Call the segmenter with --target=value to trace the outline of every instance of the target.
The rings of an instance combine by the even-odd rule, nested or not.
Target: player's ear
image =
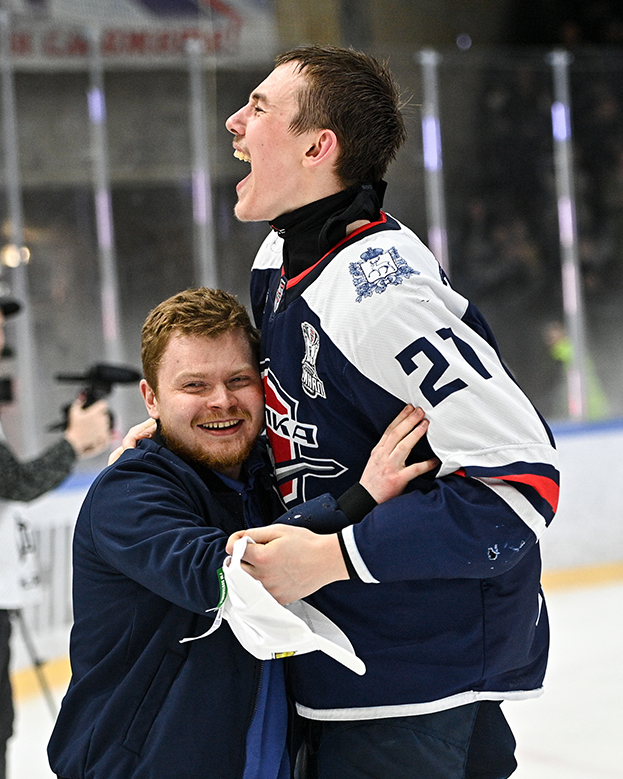
[[[140,390],[143,397],[148,414],[153,419],[159,419],[158,404],[156,394],[152,389],[145,379],[142,379],[140,383]]]
[[[309,167],[317,166],[318,164],[322,164],[328,160],[333,162],[338,150],[338,142],[336,134],[331,130],[325,129],[319,131],[314,135],[310,144],[305,154],[305,164]]]

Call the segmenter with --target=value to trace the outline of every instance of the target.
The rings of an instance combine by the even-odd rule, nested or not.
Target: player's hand
[[[156,421],[150,418],[132,427],[122,440],[121,445],[114,450],[110,455],[108,461],[108,465],[113,464],[127,448],[135,448],[139,440],[146,438],[151,438],[156,431]]]
[[[424,410],[409,405],[389,424],[379,442],[372,451],[360,480],[361,484],[379,504],[402,493],[410,481],[440,464],[436,458],[407,465],[405,463],[412,449],[428,430],[429,422],[424,417]]]
[[[307,596],[331,582],[349,578],[336,534],[318,535],[304,528],[279,524],[236,532],[228,539],[227,550],[231,555],[234,542],[241,536],[248,535],[257,543],[248,544],[241,564],[243,569],[262,583],[278,602],[284,605]]]
[[[71,444],[77,456],[83,458],[97,455],[104,451],[110,446],[111,440],[110,418],[107,404],[104,400],[100,400],[83,409],[84,398],[79,397],[69,406],[67,426],[64,435],[65,439]]]

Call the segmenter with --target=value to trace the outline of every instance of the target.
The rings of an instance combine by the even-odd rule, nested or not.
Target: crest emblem
[[[320,338],[318,333],[314,327],[308,322],[301,323],[305,345],[305,355],[302,361],[302,387],[304,391],[309,397],[314,398],[319,397],[326,398],[324,384],[318,375],[316,365],[320,344]]]
[[[371,297],[374,292],[379,294],[385,291],[389,285],[400,285],[404,279],[414,275],[419,275],[419,272],[411,268],[394,247],[386,251],[380,248],[368,248],[360,257],[361,262],[353,262],[348,265],[357,293],[356,301],[360,302],[365,297]]]

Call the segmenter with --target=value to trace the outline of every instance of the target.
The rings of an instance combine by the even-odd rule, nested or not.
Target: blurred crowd
[[[545,56],[530,58],[512,52],[499,65],[488,69],[479,94],[477,114],[480,156],[474,166],[475,174],[462,208],[460,229],[455,232],[455,277],[462,290],[494,320],[497,314],[512,330],[513,314],[529,317],[540,351],[527,355],[525,344],[505,345],[511,363],[521,363],[521,371],[538,374],[544,390],[560,381],[560,367],[548,344],[548,332],[553,319],[562,317],[562,278],[551,116],[553,74]],[[567,22],[558,24],[559,37],[553,45],[568,46],[571,26],[575,30],[570,69],[573,168],[579,256],[586,307],[589,344],[605,344],[623,323],[623,47],[604,48],[597,57],[594,47],[587,46],[601,36],[602,41],[623,43],[623,11],[608,1],[568,5]],[[561,413],[560,403],[536,398],[549,414]],[[599,374],[599,354],[595,354],[595,363]]]
[[[511,44],[543,45],[547,46],[560,45],[570,49],[579,46],[618,46],[623,44],[623,9],[619,0],[515,0],[509,18],[507,42]]]
[[[491,84],[484,88],[479,112],[482,158],[479,163],[475,193],[466,205],[460,255],[471,286],[477,295],[491,293],[510,282],[521,285],[530,296],[559,286],[560,269],[551,120],[551,74],[528,65],[521,69],[491,74]],[[623,282],[619,259],[623,253],[623,80],[620,72],[599,73],[582,68],[582,60],[576,60],[577,72],[572,71],[572,111],[574,172],[580,260],[587,294],[610,293]],[[623,51],[620,64],[623,70]]]

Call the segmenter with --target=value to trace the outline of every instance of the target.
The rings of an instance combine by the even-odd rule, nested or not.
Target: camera
[[[80,394],[84,396],[83,409],[100,400],[109,396],[115,384],[130,383],[138,382],[141,378],[142,374],[134,369],[129,367],[104,363],[97,363],[82,374],[56,374],[55,379],[60,382],[82,383],[83,387]],[[62,407],[63,421],[55,423],[49,427],[50,431],[67,429],[70,404]],[[111,428],[113,425],[113,418],[109,411],[111,422]]]

